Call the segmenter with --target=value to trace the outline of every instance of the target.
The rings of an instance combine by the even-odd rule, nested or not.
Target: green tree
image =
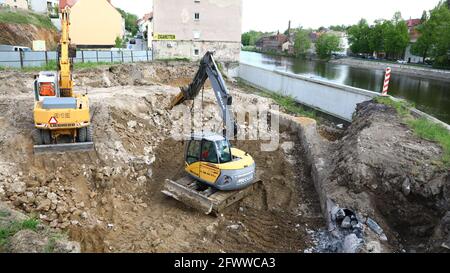
[[[368,35],[368,43],[371,54],[373,52],[379,53],[384,51],[384,45],[385,25],[385,21],[383,20],[377,20],[376,22],[375,20],[375,25],[371,26]]]
[[[125,11],[119,8],[116,8],[125,20],[125,29],[130,32],[131,32],[133,36],[135,36],[139,30],[137,24],[138,19],[137,15],[125,12]]]
[[[333,52],[339,51],[343,50],[340,47],[340,39],[338,36],[331,34],[322,34],[318,39],[316,43],[316,51],[318,55],[321,59],[330,59],[331,56]]]
[[[245,46],[249,46],[250,45],[251,35],[250,33],[243,33],[241,36],[241,40],[243,45]]]
[[[437,7],[432,10],[430,14],[430,17],[426,24],[426,27],[420,38],[418,42],[426,41],[430,43],[430,48],[429,53],[431,57],[435,60],[435,66],[442,67],[450,67],[450,10],[446,2],[440,2]]]
[[[353,53],[371,53],[370,45],[369,42],[370,32],[370,28],[366,20],[365,19],[361,19],[358,23],[358,24],[351,26],[348,30],[349,41],[351,45],[350,48]]]
[[[309,37],[309,32],[306,30],[301,29],[296,32],[294,46],[294,51],[296,56],[306,55],[307,51],[311,48],[311,41]]]
[[[124,43],[123,39],[119,37],[116,37],[115,42],[115,48],[122,48]]]
[[[402,18],[400,13],[397,11],[391,21],[384,21],[384,49],[389,58],[401,58],[410,42],[409,40],[408,27],[406,23]]]

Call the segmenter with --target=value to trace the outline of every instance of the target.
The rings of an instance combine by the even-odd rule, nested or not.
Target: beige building
[[[154,57],[159,59],[166,58],[174,58],[178,57],[196,60],[202,57],[207,50],[216,50],[216,59],[223,61],[239,62],[241,43],[242,7],[242,0],[153,0],[153,45]]]
[[[118,37],[122,38],[124,34],[123,25],[123,20],[120,13],[116,10],[108,0],[79,0],[72,4],[70,19],[71,23],[70,30],[70,35],[72,42],[80,48],[109,48],[114,47],[116,38]]]
[[[0,3],[1,5],[5,5],[13,8],[28,9],[28,1],[26,0],[2,0]]]

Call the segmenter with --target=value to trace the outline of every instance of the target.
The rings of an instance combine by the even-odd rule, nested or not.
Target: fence
[[[151,51],[94,51],[81,50],[83,51],[77,51],[76,58],[74,58],[74,63],[85,63],[90,62],[94,63],[103,62],[108,62],[112,63],[115,62],[122,63],[145,62],[153,60],[153,56]],[[6,51],[4,52],[0,52],[0,67],[24,68],[25,67],[38,67],[49,63],[49,61],[57,61],[57,51],[40,51],[18,52],[12,52]]]

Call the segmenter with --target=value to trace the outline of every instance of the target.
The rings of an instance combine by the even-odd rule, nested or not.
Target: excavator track
[[[219,191],[210,187],[204,189],[197,180],[189,176],[187,176],[175,181],[166,179],[162,193],[206,214],[218,215],[228,207],[248,196],[253,192],[261,181],[257,181],[248,187],[244,189],[236,191]]]

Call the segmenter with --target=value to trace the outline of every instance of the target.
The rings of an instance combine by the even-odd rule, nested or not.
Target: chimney
[[[288,36],[290,36],[291,30],[291,20],[289,20],[288,29]]]

